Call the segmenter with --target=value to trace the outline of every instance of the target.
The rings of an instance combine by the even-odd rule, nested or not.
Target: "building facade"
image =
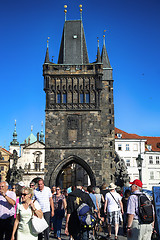
[[[139,173],[136,158],[137,160],[139,154],[143,160],[142,161],[142,178],[143,188],[145,188],[151,190],[153,186],[158,186],[160,183],[160,137],[154,137],[140,136],[136,134],[130,134],[117,128],[115,128],[115,147],[116,151],[120,158],[124,160],[131,182],[135,179],[139,178]]]
[[[4,148],[0,147],[0,181],[5,181],[6,179],[6,175],[8,171],[9,167],[9,160],[12,154]]]
[[[43,67],[44,85],[44,90],[46,94],[45,125],[45,142],[46,146],[45,157],[45,181],[47,185],[58,184],[61,178],[61,174],[68,165],[76,164],[82,167],[87,173],[90,179],[91,185],[100,185],[104,182],[109,183],[114,180],[114,175],[115,169],[114,162],[115,152],[114,129],[114,114],[113,91],[113,86],[112,69],[108,57],[105,44],[105,36],[101,55],[99,45],[97,51],[97,60],[93,63],[89,63],[88,55],[85,37],[82,20],[75,20],[71,21],[65,21],[64,26],[59,54],[58,63],[50,62],[48,45],[45,60]]]

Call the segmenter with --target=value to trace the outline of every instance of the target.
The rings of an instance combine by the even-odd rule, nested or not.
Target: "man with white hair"
[[[127,229],[127,239],[130,240],[146,240],[151,239],[152,231],[152,230],[154,226],[154,220],[151,224],[147,224],[141,223],[139,215],[138,196],[138,195],[142,194],[141,191],[143,183],[138,179],[136,179],[132,182],[130,182],[132,195],[129,197],[127,207],[128,220]]]
[[[108,238],[111,239],[111,224],[114,224],[115,230],[115,240],[118,239],[119,221],[121,212],[123,215],[123,206],[121,200],[121,196],[115,190],[117,186],[113,183],[110,183],[109,188],[108,186],[109,191],[106,195],[105,198],[104,213],[107,214],[108,224]]]
[[[11,239],[12,231],[13,231],[14,219],[15,210],[14,206],[16,202],[16,196],[15,192],[11,191],[8,191],[8,183],[4,181],[3,181],[1,182],[0,183],[0,239],[3,239],[4,234],[5,236],[4,240],[9,240]]]

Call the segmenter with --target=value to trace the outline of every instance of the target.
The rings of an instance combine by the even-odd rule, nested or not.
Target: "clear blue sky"
[[[83,4],[83,21],[90,63],[95,61],[97,48],[97,37],[99,37],[100,43],[100,48],[102,48],[103,36],[103,30],[106,30],[106,46],[112,68],[113,66],[114,90],[115,118],[115,126],[130,133],[135,133],[144,136],[160,136],[160,109],[159,105],[160,79],[160,0],[77,0],[58,0],[0,0],[0,54],[1,58],[0,71],[1,94],[0,95],[1,110],[0,125],[0,146],[7,148],[12,140],[12,135],[14,128],[14,120],[17,119],[17,126],[18,140],[21,144],[25,138],[30,134],[31,125],[33,125],[33,131],[34,135],[41,130],[41,121],[45,121],[45,95],[43,88],[42,66],[45,58],[46,45],[47,37],[50,37],[49,49],[50,57],[54,55],[54,62],[57,62],[64,21],[64,4],[68,4],[67,20],[80,19],[79,4]]]

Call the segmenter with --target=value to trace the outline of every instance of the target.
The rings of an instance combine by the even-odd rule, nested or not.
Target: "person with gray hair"
[[[152,230],[154,226],[154,222],[150,224],[145,224],[140,222],[139,214],[138,197],[138,196],[136,195],[141,194],[142,186],[143,185],[141,181],[138,179],[136,179],[132,182],[130,182],[131,186],[131,190],[132,194],[129,198],[128,200],[127,211],[128,216],[127,233],[127,239],[130,240],[146,240],[151,239],[152,231]]]
[[[11,238],[13,228],[14,220],[15,209],[14,206],[16,202],[16,196],[15,192],[11,191],[8,190],[8,184],[6,181],[2,181],[1,183],[0,181],[0,239],[3,239],[4,234],[5,236],[4,240],[10,240]]]

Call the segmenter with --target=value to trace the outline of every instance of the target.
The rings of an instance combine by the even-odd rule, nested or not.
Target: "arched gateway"
[[[55,182],[57,186],[60,185],[61,185],[60,180],[60,176],[65,168],[70,165],[75,163],[82,167],[87,173],[90,179],[90,183],[94,186],[96,186],[96,180],[93,172],[89,165],[82,159],[76,156],[71,156],[66,159],[64,159],[61,161],[60,162],[52,172],[50,176],[50,178],[49,185],[51,186],[55,184]],[[67,188],[69,186],[68,184]],[[79,180],[78,178],[77,180]],[[74,182],[74,179],[73,180]]]
[[[100,54],[99,43],[98,45],[96,62],[89,63],[88,55],[85,37],[82,20],[75,20],[69,21],[65,21],[64,26],[59,54],[58,63],[50,62],[48,45],[45,60],[43,67],[44,85],[44,90],[46,94],[46,107],[45,111],[46,115],[45,128],[45,142],[46,146],[45,153],[45,181],[47,185],[55,184],[61,173],[63,168],[70,163],[74,162],[82,166],[87,172],[90,177],[92,184],[101,185],[104,180],[108,184],[114,180],[115,168],[114,160],[115,154],[115,149],[114,114],[112,68],[110,64],[105,45],[105,35],[103,41],[103,45],[101,55]]]

